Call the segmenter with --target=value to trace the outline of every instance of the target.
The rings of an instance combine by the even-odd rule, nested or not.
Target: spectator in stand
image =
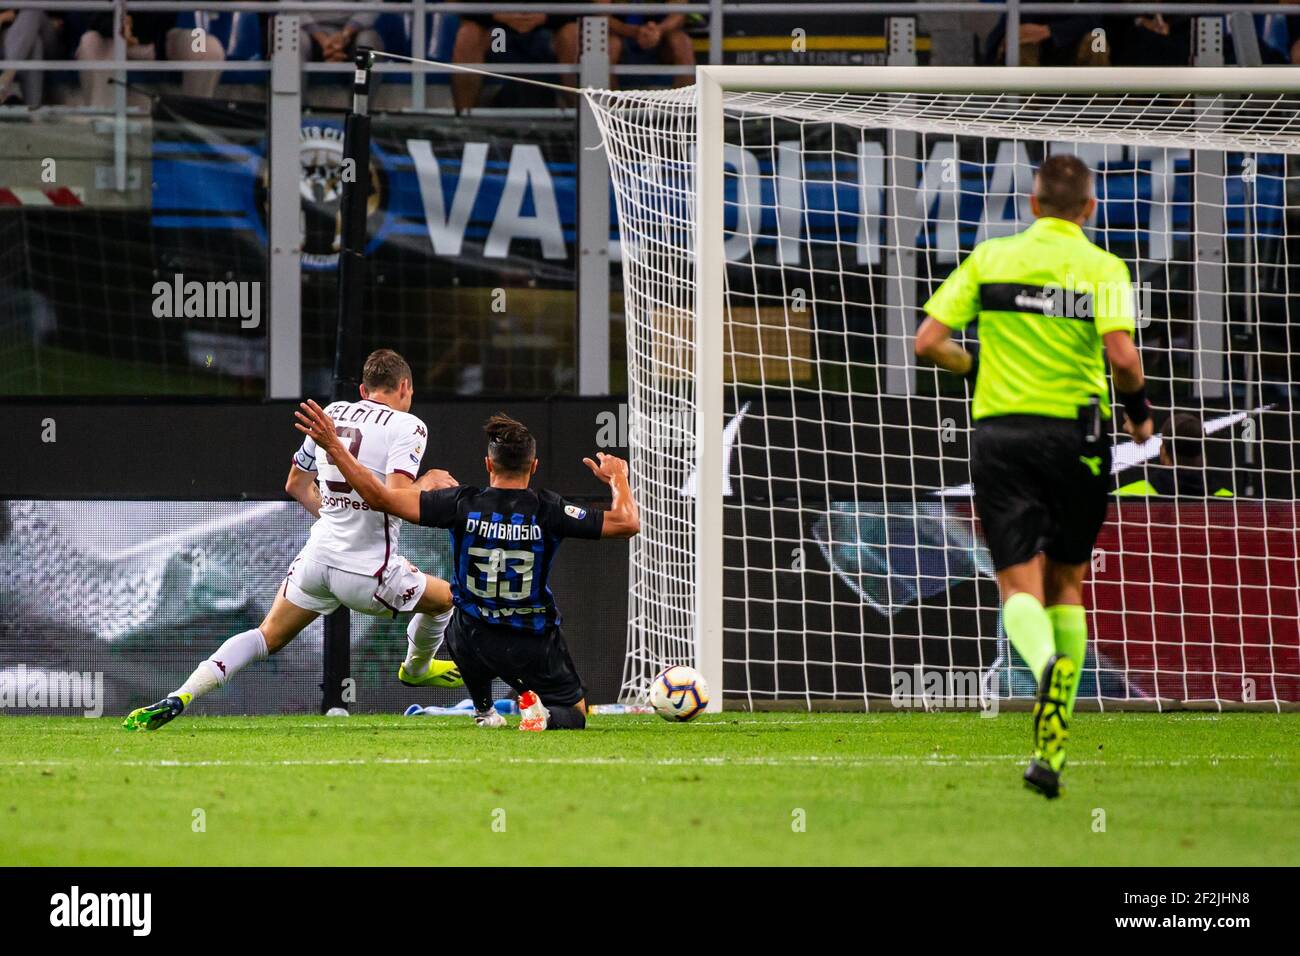
[[[193,60],[205,60],[211,62],[223,62],[226,58],[226,52],[220,40],[209,31],[208,26],[211,18],[217,15],[217,10],[197,11],[192,14],[193,22],[186,18],[186,27],[175,26],[168,30],[166,37],[167,59],[174,61]],[[191,71],[182,72],[182,92],[188,96],[210,98],[214,96],[221,77],[221,70]]]
[[[128,61],[151,61],[156,60],[189,61],[195,60],[222,61],[226,56],[220,42],[198,25],[193,30],[177,28],[175,13],[128,13],[123,17],[122,28]],[[113,17],[110,13],[93,15],[78,43],[74,58],[83,62],[112,60],[113,56]],[[112,105],[111,72],[83,70],[79,74],[84,103],[104,109]],[[220,78],[220,70],[182,72],[181,86],[185,96],[212,97]]]
[[[122,35],[126,43],[126,60],[155,60],[165,57],[165,39],[167,31],[174,23],[175,14],[145,14],[124,14],[121,24]],[[113,15],[106,13],[91,15],[85,32],[81,35],[74,57],[79,61],[104,61],[113,59]],[[82,69],[79,75],[85,105],[107,108],[112,105],[111,72]]]
[[[579,62],[581,51],[581,22],[577,16],[553,16],[549,25],[554,35],[554,45],[556,57],[559,63],[575,64]],[[611,64],[618,62],[623,44],[615,28],[613,19],[609,17],[609,54]],[[566,78],[566,82],[576,87],[578,82],[576,75],[572,75]],[[595,5],[607,4],[611,0],[588,0]]]
[[[1104,29],[1101,15],[1065,14],[1036,14],[1022,14],[1018,40],[1020,48],[1019,62],[1021,66],[1077,65],[1110,65],[1109,45],[1105,37],[1094,32]],[[984,53],[985,61],[994,64],[1004,63],[1006,52],[1006,18],[1004,14],[986,40]]]
[[[1109,36],[1113,38],[1112,64],[1128,66],[1186,66],[1191,64],[1195,16],[1161,13],[1157,4],[1149,14],[1108,16],[1106,27]],[[1279,14],[1254,14],[1253,19],[1263,64],[1300,63],[1300,45],[1295,42],[1300,36],[1300,17],[1290,17]],[[1225,18],[1225,58],[1228,65],[1236,62],[1232,39],[1233,23],[1231,18]],[[1212,17],[1233,13],[1232,7],[1212,0],[1199,0],[1214,6],[1206,9],[1206,15]]]
[[[1269,14],[1256,17],[1260,30],[1260,41],[1265,63],[1300,65],[1300,15]],[[1292,2],[1292,0],[1278,0],[1278,2]]]
[[[59,31],[63,23],[40,10],[24,10],[4,9],[0,11],[0,47],[6,60],[39,60],[56,58],[59,47]],[[41,105],[44,85],[44,71],[25,71],[20,74],[13,70],[0,71],[0,105],[13,105],[24,103],[33,110]]]
[[[331,11],[317,14],[303,13],[300,20],[302,33],[301,54],[304,60],[335,63],[351,62],[359,46],[383,51],[384,45],[374,26],[378,13],[357,13],[352,15]]]
[[[1192,16],[1163,14],[1156,7],[1153,13],[1137,15],[1114,15],[1106,18],[1106,32],[1111,45],[1111,64],[1119,66],[1188,66],[1191,61],[1191,53],[1193,20]]]
[[[462,15],[454,43],[452,63],[486,63],[490,54],[501,55],[514,62],[542,63],[577,62],[578,48],[575,17],[550,15],[520,10],[502,13]],[[458,113],[466,112],[479,104],[483,81],[482,75],[468,73],[454,73],[451,78],[453,103]],[[517,0],[521,8],[543,0]],[[566,34],[566,45],[561,53],[560,34]]]
[[[620,18],[610,17],[611,49],[611,63],[617,63],[626,59],[654,57],[660,64],[695,67],[696,61],[692,40],[685,30],[686,17],[680,13],[657,18],[637,15]],[[673,75],[673,86],[689,86],[695,81],[693,75],[684,73]],[[578,37],[576,28],[574,34],[575,52]],[[615,39],[621,41],[620,49],[616,49]],[[685,0],[670,0],[670,2],[685,2]]]
[[[560,63],[578,64],[581,53],[581,21],[577,16],[552,17],[551,27],[555,36],[554,45],[557,59]],[[625,49],[625,43],[616,27],[614,18],[606,18],[609,25],[609,58],[611,65],[619,63]],[[578,87],[578,75],[570,74],[563,79],[569,85]],[[599,5],[608,4],[611,0],[589,0],[592,4]],[[565,97],[569,105],[576,105],[576,97]],[[617,85],[611,76],[611,86]]]

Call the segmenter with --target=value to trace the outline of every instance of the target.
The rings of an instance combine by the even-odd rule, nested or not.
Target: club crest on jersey
[[[566,505],[564,509],[565,514],[576,520],[580,520],[586,517],[587,511],[574,505]]]

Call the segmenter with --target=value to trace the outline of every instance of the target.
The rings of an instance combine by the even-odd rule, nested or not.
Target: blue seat
[[[374,28],[379,35],[385,51],[407,56],[411,55],[411,31],[410,24],[411,14],[388,13],[380,15],[376,18]]]
[[[1255,17],[1261,44],[1265,51],[1264,62],[1285,64],[1290,62],[1290,45],[1296,38],[1290,36],[1288,17],[1280,14],[1262,14]]]
[[[434,15],[434,23],[429,32],[431,46],[429,58],[441,61],[449,61],[454,49],[455,39],[460,26],[458,15]]]
[[[450,60],[459,23],[458,16],[435,13],[426,15],[426,37],[427,49],[423,51],[413,50],[413,13],[400,14],[382,14],[376,19],[375,28],[382,40],[385,50],[402,55],[420,57],[442,62]],[[430,85],[445,85],[449,82],[446,74],[429,74],[427,81]],[[385,82],[396,82],[409,83],[410,74],[390,76]]]

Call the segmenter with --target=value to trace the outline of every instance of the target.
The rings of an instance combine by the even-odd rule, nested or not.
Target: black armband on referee
[[[1151,407],[1147,396],[1145,383],[1137,391],[1130,393],[1118,392],[1119,397],[1129,421],[1135,425],[1139,425],[1147,421],[1151,416]]]

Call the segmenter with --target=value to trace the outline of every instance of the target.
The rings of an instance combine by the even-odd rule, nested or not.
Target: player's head
[[[1035,176],[1031,207],[1035,217],[1050,217],[1075,222],[1081,225],[1091,217],[1096,207],[1092,172],[1082,160],[1070,154],[1054,154],[1043,161]]]
[[[1201,420],[1195,415],[1183,412],[1171,414],[1160,429],[1161,439],[1160,458],[1161,463],[1167,466],[1198,467],[1202,464],[1204,453],[1204,430]]]
[[[360,393],[363,398],[378,400],[405,413],[410,410],[413,396],[413,377],[409,364],[396,352],[390,349],[378,349],[368,356],[363,367]]]
[[[523,424],[501,412],[490,417],[484,425],[484,430],[488,443],[485,464],[493,484],[500,480],[510,482],[527,482],[535,471],[537,466],[535,438]]]

